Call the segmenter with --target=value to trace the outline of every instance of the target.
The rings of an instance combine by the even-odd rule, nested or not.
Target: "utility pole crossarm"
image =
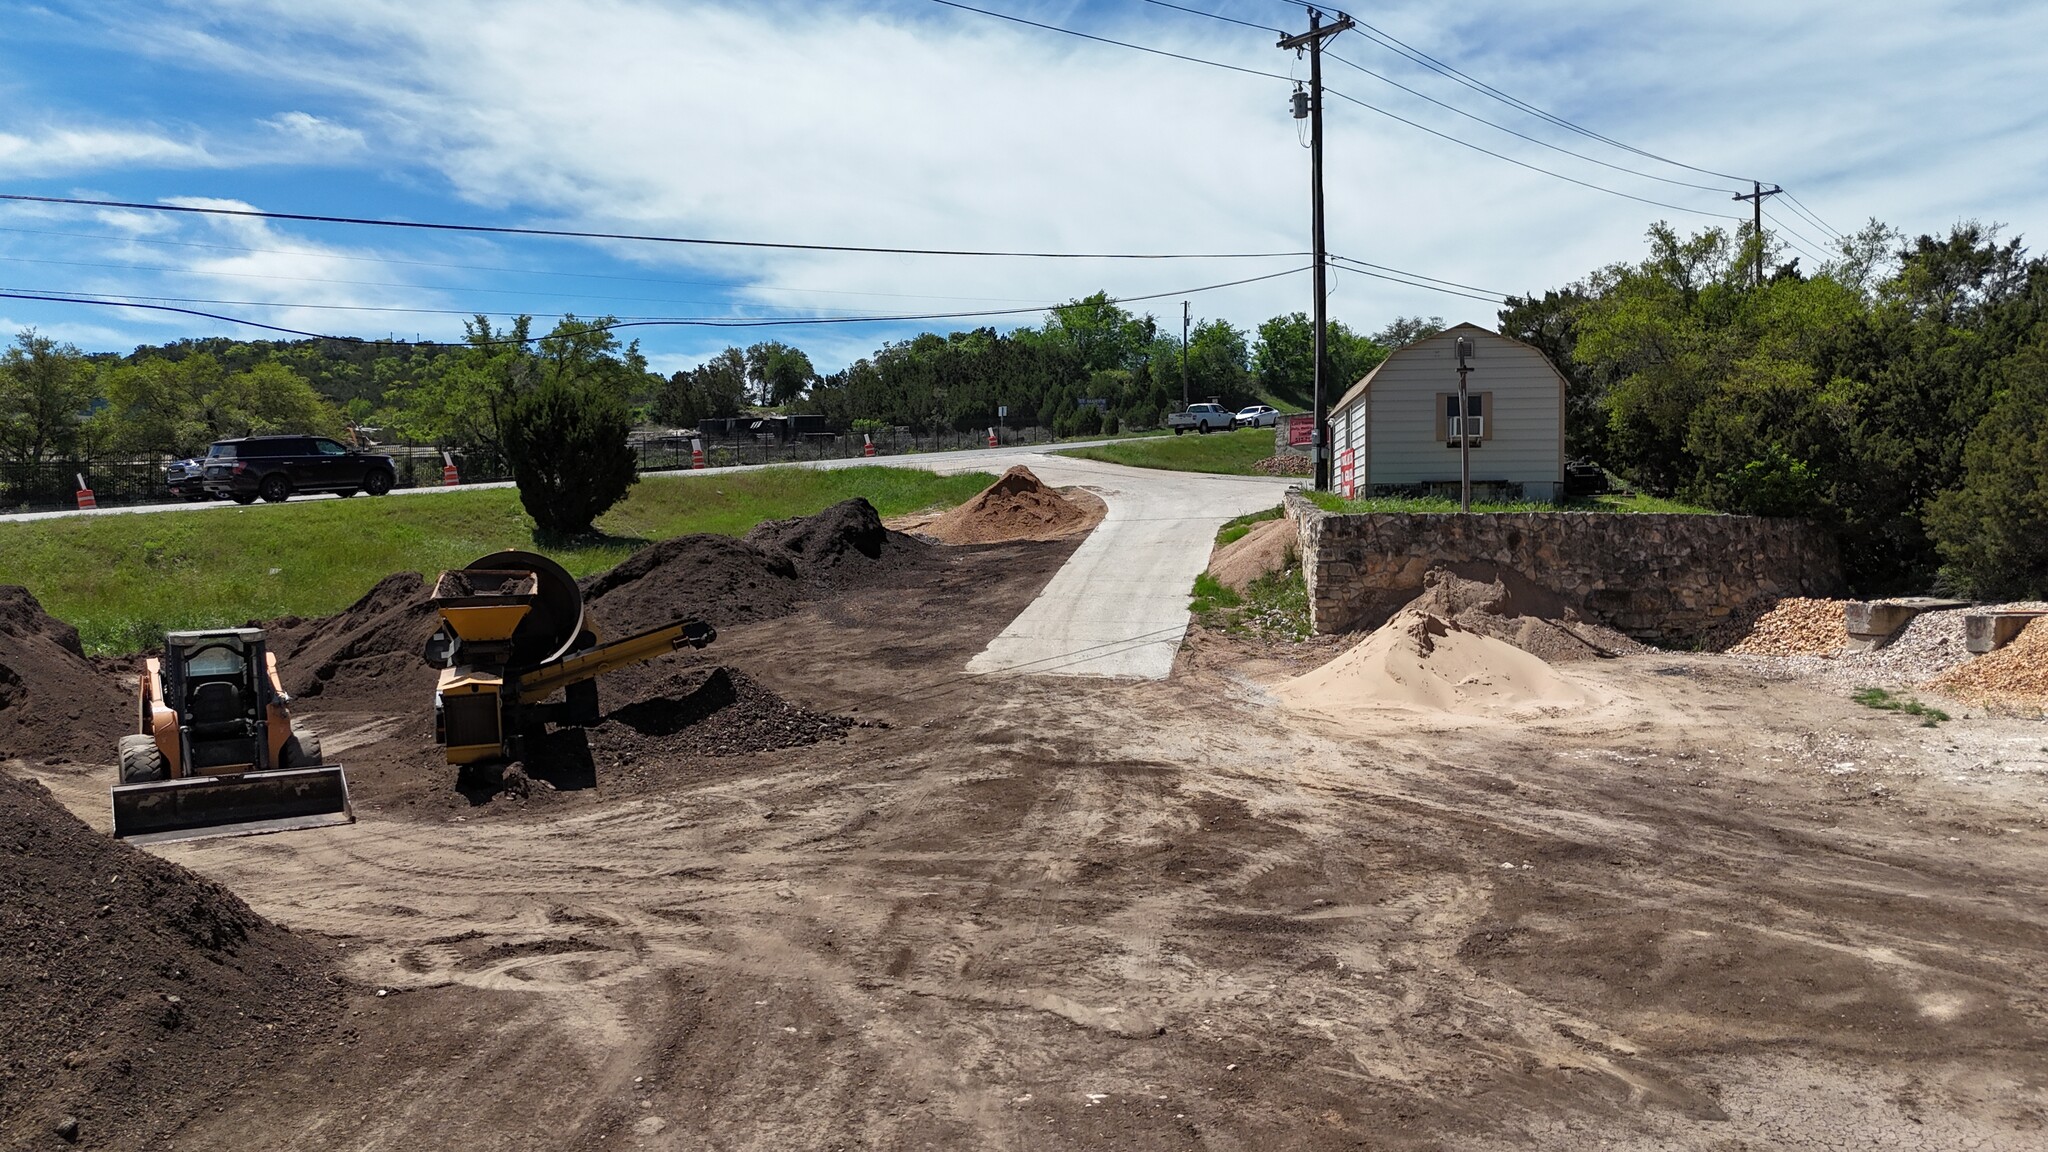
[[[1753,205],[1753,236],[1757,246],[1755,262],[1755,281],[1757,286],[1761,286],[1764,279],[1764,251],[1762,227],[1762,205],[1765,198],[1783,193],[1782,187],[1775,184],[1766,189],[1759,181],[1752,181],[1753,191],[1747,194],[1734,194],[1731,198],[1737,201],[1751,201]]]

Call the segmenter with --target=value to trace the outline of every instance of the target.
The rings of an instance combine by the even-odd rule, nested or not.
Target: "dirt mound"
[[[430,587],[419,573],[404,572],[385,577],[351,607],[333,616],[311,620],[289,617],[264,624],[271,649],[277,655],[286,691],[297,696],[334,698],[397,693],[409,701],[430,690],[436,674],[420,659],[425,643],[438,626],[438,614],[428,598]]]
[[[1313,476],[1314,468],[1312,459],[1308,456],[1288,454],[1282,454],[1262,459],[1253,463],[1252,468],[1261,474],[1277,476]]]
[[[117,738],[128,730],[135,703],[84,656],[76,629],[46,614],[32,594],[20,586],[0,585],[0,760],[17,757],[52,764],[78,760],[90,763],[111,763]]]
[[[665,625],[683,617],[698,616],[720,627],[784,615],[792,611],[804,592],[794,560],[786,553],[725,536],[702,534],[673,538],[640,550],[612,569],[583,582],[588,615],[614,638]]]
[[[1284,518],[1256,523],[1247,534],[1217,550],[1211,560],[1209,571],[1219,582],[1242,593],[1259,577],[1286,569],[1299,552],[1298,533],[1294,521]]]
[[[864,498],[856,497],[828,507],[815,515],[761,523],[743,537],[743,542],[788,555],[804,581],[817,587],[839,588],[868,583],[926,551],[930,547],[906,535],[886,528],[875,508]]]
[[[1017,465],[969,501],[923,524],[919,533],[947,544],[971,544],[1058,539],[1093,526],[1100,519],[1100,509],[1087,506],[1044,485],[1028,468]]]
[[[63,809],[41,785],[0,774],[0,859],[5,859],[7,880],[0,892],[0,1036],[0,1143],[8,1147],[61,1147],[53,1128],[67,1115],[78,1122],[77,1143],[90,1146],[161,1147],[166,1136],[217,1092],[249,1078],[268,1062],[316,1040],[310,1033],[338,1004],[339,991],[326,981],[323,953],[258,916],[230,892],[172,864],[95,833]]]
[[[654,686],[655,691],[611,711],[593,735],[593,745],[602,750],[646,747],[668,754],[726,756],[804,746],[841,735],[853,725],[849,719],[805,710],[728,666],[672,671]]]
[[[1425,575],[1423,592],[1407,607],[1443,617],[1467,630],[1501,640],[1551,663],[1641,653],[1646,647],[1616,630],[1581,619],[1558,594],[1512,569],[1483,565],[1468,568],[1469,576],[1438,568]]]
[[[2048,708],[2048,618],[2039,618],[2029,623],[2013,641],[2003,648],[1978,656],[1935,677],[1926,684],[1927,688],[1970,701]]]
[[[1790,598],[1780,601],[1759,616],[1746,635],[1727,650],[1732,654],[1784,656],[1835,656],[1846,644],[1845,601],[1813,598]]]
[[[1394,708],[1500,718],[1552,714],[1603,702],[1601,696],[1538,657],[1501,640],[1472,631],[1438,613],[1407,608],[1328,664],[1277,686],[1272,693],[1290,707],[1341,717]]]

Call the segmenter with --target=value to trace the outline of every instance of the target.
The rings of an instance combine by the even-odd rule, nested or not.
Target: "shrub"
[[[2009,358],[2001,367],[2001,390],[1969,439],[1964,455],[1965,475],[1960,487],[1937,495],[1927,506],[1926,521],[1943,559],[1942,581],[1957,592],[1983,598],[2030,598],[2048,596],[2048,343],[2039,343]]]
[[[553,379],[515,399],[506,421],[506,448],[521,503],[536,525],[537,538],[560,539],[588,533],[597,518],[619,501],[637,479],[634,456],[628,445],[630,415],[622,400],[603,385]]]

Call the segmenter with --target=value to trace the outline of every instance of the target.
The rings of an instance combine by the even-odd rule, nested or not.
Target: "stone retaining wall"
[[[1286,494],[1287,511],[1298,527],[1314,631],[1322,634],[1376,626],[1422,591],[1424,574],[1439,567],[1473,578],[1490,580],[1501,567],[1511,569],[1555,592],[1585,616],[1647,641],[1682,644],[1697,639],[1747,605],[1788,596],[1839,596],[1843,586],[1838,555],[1827,535],[1806,521],[1742,516],[1555,512],[1496,514],[1336,514],[1321,510],[1295,488]]]

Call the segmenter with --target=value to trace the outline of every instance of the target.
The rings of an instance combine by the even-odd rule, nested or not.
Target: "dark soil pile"
[[[67,1117],[77,1121],[76,1143],[91,1147],[157,1147],[190,1114],[205,1106],[212,1095],[252,1077],[271,1061],[307,1044],[340,1002],[317,948],[260,918],[230,892],[167,862],[95,833],[64,810],[41,785],[0,774],[0,855],[7,880],[0,890],[0,1137],[6,1147],[60,1147],[57,1129]]]
[[[929,553],[930,546],[884,526],[876,509],[865,499],[856,497],[833,505],[812,516],[765,522],[751,530],[743,541],[789,556],[801,578],[815,589],[836,590],[872,584]]]
[[[1426,573],[1423,592],[1408,607],[1450,620],[1469,631],[1502,640],[1552,663],[1647,652],[1644,646],[1617,631],[1582,619],[1554,591],[1542,587],[1514,570],[1504,567],[1463,576],[1443,568]]]
[[[1054,540],[1090,527],[1095,519],[1090,509],[1046,486],[1027,468],[1017,465],[969,501],[929,521],[920,530],[921,534],[947,544],[976,544],[1026,540]]]
[[[429,599],[429,586],[419,573],[401,572],[384,578],[350,608],[334,616],[313,620],[288,617],[265,624],[270,646],[278,658],[287,693],[308,697],[385,697],[395,694],[412,702],[431,689],[436,673],[421,660],[425,643],[438,626],[439,616]]]
[[[670,539],[639,550],[611,570],[584,581],[586,612],[611,637],[625,636],[694,616],[721,627],[785,615],[793,610],[804,589],[795,564],[789,555],[725,536],[700,534]]]
[[[717,666],[672,670],[648,687],[654,690],[612,710],[592,734],[593,747],[602,752],[624,753],[645,750],[656,755],[728,756],[805,746],[842,735],[854,725],[849,719],[810,711],[786,700],[733,668]]]
[[[0,585],[0,760],[18,758],[58,765],[72,760],[100,764],[113,762],[118,737],[133,728],[136,704],[84,656],[76,629],[47,615],[33,595],[20,586]]]

